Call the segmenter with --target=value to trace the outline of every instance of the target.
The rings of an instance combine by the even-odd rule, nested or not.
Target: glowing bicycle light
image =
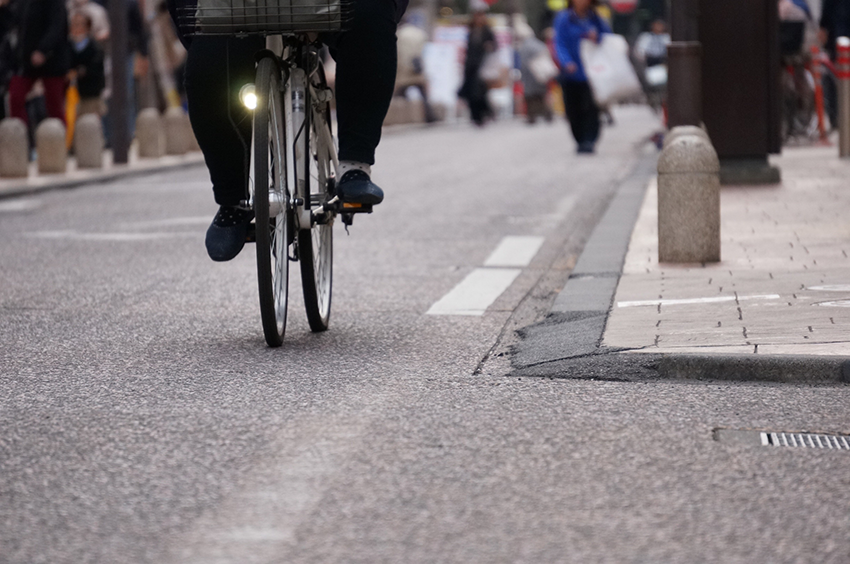
[[[255,85],[250,83],[242,86],[239,93],[239,99],[244,106],[250,110],[255,110],[258,104],[258,98],[256,92]]]

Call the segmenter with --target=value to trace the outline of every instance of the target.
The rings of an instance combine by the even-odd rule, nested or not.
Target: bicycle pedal
[[[350,214],[361,213],[372,213],[373,209],[373,205],[369,204],[351,203],[342,203],[342,213]]]
[[[256,243],[256,224],[252,221],[248,226],[245,242],[248,243]]]

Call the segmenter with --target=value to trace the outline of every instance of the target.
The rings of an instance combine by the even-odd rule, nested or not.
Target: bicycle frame
[[[309,229],[314,223],[329,221],[328,214],[335,215],[339,210],[338,199],[334,198],[315,210],[310,206],[308,188],[306,183],[309,171],[308,155],[304,154],[303,143],[298,142],[301,135],[309,135],[311,118],[324,121],[316,128],[322,135],[321,146],[331,148],[336,146],[325,121],[325,113],[321,111],[313,112],[314,108],[323,107],[331,102],[333,95],[330,90],[318,89],[307,79],[319,70],[319,65],[310,63],[318,58],[318,47],[315,38],[311,34],[303,36],[271,36],[267,38],[267,50],[260,56],[274,56],[282,71],[281,84],[281,100],[287,110],[283,113],[286,117],[285,130],[288,141],[287,148],[289,160],[295,165],[287,168],[286,175],[287,185],[291,187],[291,201],[286,204],[294,211],[296,229]],[[335,176],[339,168],[339,159],[335,150],[328,150]],[[276,202],[275,211],[280,211],[284,202]]]

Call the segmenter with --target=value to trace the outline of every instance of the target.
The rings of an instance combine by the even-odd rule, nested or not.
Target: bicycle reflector
[[[257,106],[258,100],[254,84],[249,83],[242,86],[239,93],[239,99],[244,106],[250,110],[255,110]]]

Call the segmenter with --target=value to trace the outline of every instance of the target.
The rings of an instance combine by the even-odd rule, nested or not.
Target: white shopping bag
[[[629,46],[625,39],[619,35],[605,33],[600,43],[588,40],[582,40],[580,48],[581,59],[596,102],[601,108],[614,103],[641,94],[641,85],[628,56]]]
[[[528,65],[530,71],[535,80],[540,84],[547,84],[549,80],[555,78],[558,74],[558,69],[553,60],[547,48],[532,58]]]

